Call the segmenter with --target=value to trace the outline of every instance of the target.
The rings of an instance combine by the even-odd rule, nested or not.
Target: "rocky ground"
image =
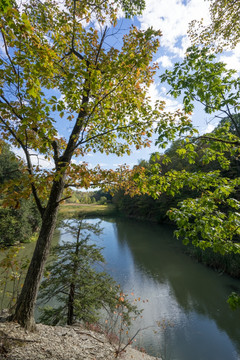
[[[0,324],[0,360],[41,360],[45,359],[58,360],[112,360],[116,359],[116,344],[111,345],[106,337],[102,334],[84,328],[80,326],[67,326],[63,327],[59,326],[49,326],[38,323],[36,332],[28,332],[15,323],[3,321]],[[117,358],[124,360],[152,360],[157,359],[136,350],[128,346],[125,351],[120,354]]]

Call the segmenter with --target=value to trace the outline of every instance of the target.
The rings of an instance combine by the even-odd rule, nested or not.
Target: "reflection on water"
[[[148,330],[143,331],[138,339],[138,345],[144,347],[148,353],[157,356],[162,355],[163,359],[180,360],[240,360],[240,311],[234,312],[229,309],[226,300],[232,288],[240,289],[240,282],[227,276],[220,276],[215,272],[199,264],[181,252],[179,244],[172,237],[172,229],[167,226],[163,226],[129,220],[116,219],[102,221],[101,226],[105,229],[100,239],[94,239],[99,245],[104,247],[103,254],[107,263],[106,269],[121,285],[124,291],[128,293],[134,292],[134,297],[149,301],[141,302],[140,307],[144,309],[143,318],[134,325],[136,329],[151,326]],[[171,324],[164,329],[156,326],[156,321],[163,321]],[[88,221],[95,222],[99,220],[92,219]]]

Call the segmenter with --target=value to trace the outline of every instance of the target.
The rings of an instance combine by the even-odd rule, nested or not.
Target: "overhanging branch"
[[[223,143],[227,144],[236,145],[240,145],[240,140],[233,141],[227,140],[222,139],[209,136],[205,136],[205,135],[195,138],[197,140],[202,140],[200,139],[214,141]]]

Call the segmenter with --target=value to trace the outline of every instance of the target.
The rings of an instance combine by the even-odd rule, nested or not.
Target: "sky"
[[[160,29],[162,33],[160,40],[160,48],[154,59],[159,65],[159,69],[155,77],[155,81],[149,89],[149,93],[153,101],[160,99],[166,102],[166,110],[174,110],[181,107],[181,102],[167,95],[167,86],[159,82],[159,76],[167,69],[171,69],[175,63],[183,60],[186,49],[191,45],[190,41],[187,35],[189,24],[192,20],[200,20],[203,18],[206,25],[210,23],[209,2],[205,0],[146,0],[146,7],[141,16],[133,18],[133,24],[143,30],[152,27],[156,30]],[[136,165],[140,159],[149,159],[150,154],[156,151],[163,151],[154,145],[154,140],[151,148],[139,150],[133,150],[130,156],[117,157],[112,155],[108,156],[101,154],[89,154],[85,159],[91,167],[99,163],[105,168],[114,167],[125,163],[131,166]],[[213,119],[206,116],[202,109],[197,107],[192,117],[193,122],[200,132],[208,132],[213,130],[217,123]],[[240,45],[232,52],[222,54],[220,59],[228,64],[228,68],[233,68],[240,71]],[[123,22],[123,28],[125,23]]]
[[[190,46],[190,41],[187,35],[189,24],[192,20],[199,20],[203,18],[206,25],[210,23],[210,17],[208,7],[210,3],[206,0],[146,0],[146,7],[141,16],[136,17],[130,20],[119,19],[119,23],[123,29],[126,29],[132,24],[145,31],[150,26],[156,30],[160,29],[162,33],[160,40],[160,49],[153,60],[159,64],[159,69],[155,77],[155,81],[148,90],[153,102],[158,99],[166,101],[166,110],[174,110],[181,107],[181,101],[170,97],[167,93],[168,87],[164,84],[160,83],[159,76],[167,69],[171,69],[175,62],[182,62],[187,46]],[[154,145],[154,140],[151,148],[139,150],[133,150],[130,156],[117,157],[113,155],[95,154],[90,153],[83,159],[74,159],[77,163],[83,160],[89,163],[90,168],[99,164],[104,168],[115,168],[121,164],[127,164],[131,166],[136,165],[140,159],[149,159],[150,154],[156,151],[163,151]],[[217,123],[207,116],[200,107],[194,111],[192,119],[195,126],[202,132],[208,132],[213,130]],[[224,53],[220,56],[220,60],[224,61],[229,68],[233,68],[240,71],[240,43],[237,48],[233,52]],[[71,128],[64,128],[60,126],[59,132],[66,137],[70,134]],[[53,165],[45,161],[42,165],[49,168]]]

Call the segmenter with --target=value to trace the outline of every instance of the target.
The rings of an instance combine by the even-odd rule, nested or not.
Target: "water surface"
[[[149,354],[160,356],[164,359],[179,360],[240,360],[240,311],[231,311],[226,302],[228,295],[234,290],[240,291],[240,282],[224,275],[221,276],[216,272],[198,263],[183,253],[177,241],[173,239],[173,232],[171,227],[152,224],[131,220],[115,219],[102,221],[103,233],[100,238],[94,238],[93,241],[104,247],[103,254],[107,262],[106,269],[129,295],[133,292],[135,298],[140,297],[139,306],[144,309],[143,318],[134,323],[135,329],[151,326],[146,330],[140,333],[137,340],[137,344],[145,348]],[[161,326],[157,326],[156,321],[167,324],[165,329]],[[95,223],[100,219],[92,219],[88,222]],[[64,234],[64,239],[69,238],[70,237]]]

